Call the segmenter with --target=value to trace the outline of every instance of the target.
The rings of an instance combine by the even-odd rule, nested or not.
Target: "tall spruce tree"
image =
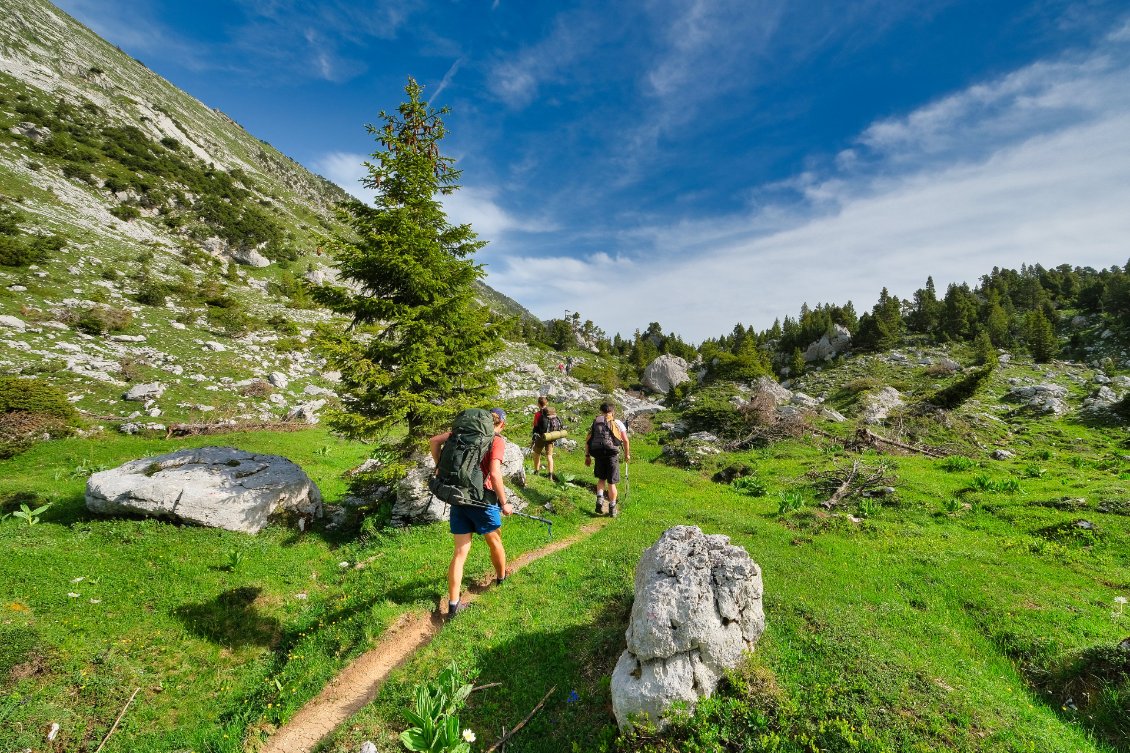
[[[365,165],[369,173],[362,183],[376,192],[373,206],[352,200],[341,213],[352,234],[334,238],[331,244],[341,276],[351,287],[321,285],[313,290],[318,301],[353,320],[348,330],[321,339],[331,362],[343,374],[339,391],[344,408],[331,419],[334,428],[354,438],[378,438],[399,425],[408,429],[401,449],[410,451],[463,408],[481,403],[495,389],[495,377],[486,367],[486,359],[501,348],[501,337],[488,309],[475,301],[474,284],[484,273],[470,258],[483,245],[470,226],[449,224],[439,198],[457,191],[461,171],[454,169],[454,159],[440,155],[439,142],[447,135],[441,117],[448,111],[431,109],[421,97],[422,87],[410,77],[405,88],[408,98],[395,113],[380,112],[381,124],[366,126],[380,146]]]

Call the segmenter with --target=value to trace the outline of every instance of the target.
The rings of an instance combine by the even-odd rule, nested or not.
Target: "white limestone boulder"
[[[617,662],[611,681],[612,708],[622,731],[632,728],[632,720],[643,715],[662,729],[667,708],[675,701],[684,701],[691,709],[699,698],[711,696],[725,670],[737,666],[744,654],[754,648],[765,627],[761,570],[744,549],[730,544],[727,536],[707,535],[694,526],[676,526],[663,533],[657,543],[643,553],[635,571],[635,598],[626,635],[627,647]]]
[[[690,380],[689,365],[683,358],[667,354],[660,356],[645,368],[642,377],[642,382],[645,388],[654,393],[666,394],[671,388]]]
[[[203,447],[132,461],[114,469],[93,474],[86,486],[86,506],[93,512],[103,514],[141,514],[252,534],[262,529],[274,515],[289,511],[320,517],[323,499],[318,488],[299,466],[280,456],[258,454],[227,447]]]

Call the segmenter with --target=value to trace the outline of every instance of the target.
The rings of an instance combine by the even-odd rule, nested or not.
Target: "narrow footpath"
[[[428,614],[405,614],[387,630],[375,647],[360,656],[330,681],[320,694],[311,700],[266,742],[259,753],[308,753],[325,737],[376,697],[381,686],[391,672],[407,660],[415,651],[429,643],[443,626],[444,616],[438,609]],[[598,531],[611,521],[607,518],[601,518],[584,525],[576,535],[553,542],[519,556],[507,568],[511,574],[530,563],[566,548]],[[493,584],[493,575],[469,587],[461,597],[470,604]],[[446,597],[441,603],[446,610]]]

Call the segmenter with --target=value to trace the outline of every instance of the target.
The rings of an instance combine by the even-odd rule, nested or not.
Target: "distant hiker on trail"
[[[595,512],[599,515],[607,514],[614,518],[618,515],[617,490],[616,484],[620,482],[619,461],[619,451],[623,446],[625,462],[630,462],[630,448],[627,429],[624,423],[615,418],[613,404],[606,402],[600,406],[600,415],[594,420],[585,440],[585,465],[592,465],[595,457],[594,475],[597,479],[597,492]],[[605,488],[607,484],[608,494],[608,505],[606,510],[605,501]]]
[[[541,456],[545,454],[548,478],[554,480],[554,462],[553,451],[556,439],[546,439],[546,434],[560,431],[563,427],[561,420],[557,415],[556,409],[549,405],[547,396],[543,395],[538,398],[539,411],[535,412],[532,429],[532,443],[535,475],[539,472],[541,465]]]
[[[471,458],[472,481],[466,492],[483,497],[477,505],[462,504],[450,498],[450,530],[454,537],[454,550],[448,573],[448,618],[452,618],[468,606],[459,601],[464,565],[470,550],[473,534],[479,533],[487,543],[496,575],[496,584],[502,583],[506,576],[506,555],[500,532],[502,522],[500,514],[509,515],[514,511],[508,501],[502,473],[502,463],[505,452],[505,441],[501,436],[507,414],[500,407],[488,412],[494,427],[489,446],[480,451],[473,425],[475,421],[485,421],[486,411],[467,410],[457,418],[452,431],[431,437],[429,450],[436,465],[436,479],[441,477],[441,464],[447,473],[458,473],[449,469],[452,464],[458,464],[460,452],[470,452],[481,458],[476,469]],[[447,453],[442,452],[454,433],[458,441],[453,441]],[[433,491],[443,500],[445,495],[433,487]]]

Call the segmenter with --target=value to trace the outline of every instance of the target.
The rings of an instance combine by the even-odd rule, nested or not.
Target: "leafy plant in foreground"
[[[464,681],[454,661],[434,681],[416,685],[414,707],[405,711],[405,715],[413,726],[401,733],[400,740],[409,751],[426,751],[430,753],[470,753],[470,744],[475,738],[470,729],[461,731],[457,713],[472,690],[472,685]]]
[[[761,497],[766,495],[768,491],[768,487],[764,480],[751,476],[735,479],[730,486],[734,489],[754,497]]]
[[[782,515],[791,512],[801,509],[804,505],[804,497],[800,492],[794,491],[783,491],[779,492],[778,513]]]
[[[20,503],[20,509],[11,513],[12,517],[24,520],[29,526],[34,525],[40,522],[40,516],[51,507],[51,503],[39,507],[33,510],[26,503]]]

